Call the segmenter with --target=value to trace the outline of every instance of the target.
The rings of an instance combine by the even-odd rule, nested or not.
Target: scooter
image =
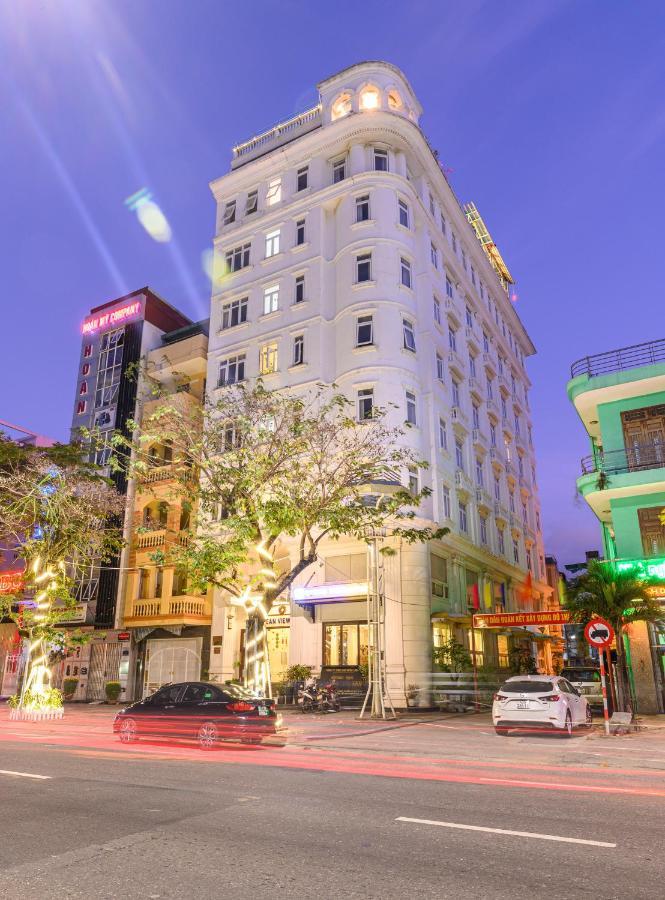
[[[302,687],[298,689],[297,704],[302,713],[312,712],[318,709],[319,703],[319,694],[316,679],[310,679],[304,683]]]
[[[337,692],[333,681],[319,688],[319,711],[324,712],[338,712],[341,707],[340,703],[337,697]]]

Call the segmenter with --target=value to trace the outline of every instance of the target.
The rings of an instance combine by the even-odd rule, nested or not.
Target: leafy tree
[[[648,593],[648,581],[635,575],[629,571],[620,571],[612,562],[590,560],[586,570],[566,586],[566,607],[573,621],[584,625],[596,615],[602,617],[613,626],[617,637],[617,702],[621,710],[630,709],[631,703],[623,634],[625,627],[635,621],[653,622],[663,617],[662,608]]]
[[[80,630],[66,629],[66,624],[74,615],[76,584],[94,561],[107,559],[121,544],[120,530],[111,523],[124,509],[124,501],[94,467],[81,462],[79,448],[60,445],[50,448],[35,448],[0,439],[0,541],[5,547],[12,548],[25,565],[23,587],[0,595],[0,618],[8,618],[17,624],[21,636],[28,641],[30,651],[21,697],[14,700],[14,706],[37,709],[59,705],[59,693],[50,688],[49,655],[84,642],[87,638]]]
[[[432,649],[433,661],[443,672],[454,673],[469,672],[472,667],[472,659],[470,654],[466,648],[460,642],[452,638],[443,643],[439,646]]]
[[[167,557],[155,554],[154,561],[186,567],[193,589],[221,588],[249,612],[248,631],[252,672],[246,671],[246,681],[268,689],[269,678],[265,668],[265,619],[274,599],[287,590],[297,577],[317,560],[322,541],[350,535],[364,540],[371,531],[390,525],[390,533],[408,542],[425,541],[448,532],[415,523],[417,506],[431,491],[427,487],[411,492],[401,485],[409,469],[427,467],[406,445],[404,428],[390,426],[384,409],[375,409],[370,421],[357,422],[353,403],[334,388],[321,385],[301,396],[288,391],[268,391],[260,380],[254,384],[227,386],[199,408],[182,401],[182,394],[164,397],[145,418],[131,445],[124,442],[132,457],[133,472],[140,477],[150,469],[148,450],[158,442],[173,449],[173,493],[196,510],[196,530],[187,547],[173,547]],[[379,484],[392,489],[378,502]]]

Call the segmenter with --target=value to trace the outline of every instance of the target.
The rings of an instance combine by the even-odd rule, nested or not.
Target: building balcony
[[[571,368],[571,378],[567,386],[568,397],[575,407],[588,433],[602,444],[598,409],[600,405],[628,399],[645,397],[665,390],[665,338],[584,358],[575,362]]]
[[[665,445],[655,443],[634,445],[628,448],[598,452],[594,455],[586,457],[581,461],[582,475],[577,480],[578,491],[584,497],[600,520],[607,523],[611,521],[610,500],[665,492]]]
[[[206,625],[212,623],[212,605],[209,598],[183,595],[164,598],[139,598],[129,601],[123,619],[124,627],[175,625]]]
[[[142,550],[157,549],[163,547],[167,544],[176,544],[182,547],[187,547],[190,539],[190,534],[186,531],[172,532],[164,528],[147,531],[140,533],[136,536],[134,545],[136,550]]]
[[[472,431],[472,442],[475,448],[486,453],[488,449],[488,439],[481,429],[475,427]]]
[[[509,514],[506,508],[502,503],[495,501],[494,504],[494,516],[497,521],[501,521],[507,523],[509,520]]]
[[[489,511],[493,508],[493,502],[491,497],[487,490],[483,487],[476,487],[476,503],[479,508]]]

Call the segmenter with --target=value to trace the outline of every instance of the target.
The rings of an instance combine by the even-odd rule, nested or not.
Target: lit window
[[[345,179],[346,175],[346,159],[341,159],[333,162],[333,183],[338,183]]]
[[[443,514],[445,518],[450,519],[451,517],[451,495],[449,486],[444,485],[442,488]]]
[[[256,212],[258,207],[258,190],[254,190],[248,193],[247,198],[245,213],[247,215],[251,214]]]
[[[409,210],[408,206],[406,202],[400,199],[398,202],[399,212],[399,224],[405,228],[409,228]]]
[[[356,212],[356,222],[368,221],[370,217],[369,195],[365,195],[355,198]]]
[[[442,357],[437,351],[436,356],[436,371],[437,379],[442,382],[444,381],[445,370],[444,369],[444,362]]]
[[[368,87],[361,93],[360,100],[360,110],[371,110],[378,109],[379,105],[379,91],[374,87]]]
[[[411,289],[412,285],[412,276],[411,263],[406,259],[402,257],[400,262],[401,264],[401,284]]]
[[[359,283],[371,281],[371,253],[358,255],[356,258],[356,282]]]
[[[439,445],[440,449],[446,450],[448,449],[447,430],[446,421],[439,417]]]
[[[305,219],[300,220],[296,221],[296,245],[299,246],[305,244]]]
[[[305,275],[300,275],[295,277],[295,303],[299,303],[304,301],[305,297]]]
[[[352,110],[351,97],[347,92],[341,95],[333,102],[331,110],[331,116],[333,120],[340,118],[348,114]]]
[[[388,104],[390,109],[397,110],[401,109],[403,105],[401,97],[399,93],[395,90],[391,90],[388,94]]]
[[[415,336],[413,327],[413,323],[406,319],[402,319],[403,329],[403,344],[405,349],[415,352],[416,348]]]
[[[466,504],[459,500],[459,528],[462,533],[468,533],[468,519],[467,508]]]
[[[431,261],[433,266],[438,269],[438,250],[432,242],[430,248]]]
[[[264,315],[277,311],[279,307],[279,285],[274,285],[264,289]]]
[[[356,324],[356,347],[373,345],[373,315],[365,315],[357,317]]]
[[[372,388],[359,390],[357,395],[358,405],[358,420],[363,421],[371,419],[373,416],[373,405],[374,393]]]
[[[299,191],[305,190],[308,186],[308,166],[304,166],[297,170],[297,177],[296,190]]]
[[[271,342],[261,347],[259,353],[259,371],[261,375],[271,374],[277,372],[277,359],[278,347],[277,342]]]
[[[388,171],[388,153],[386,150],[374,149],[374,171]]]
[[[219,368],[218,387],[235,384],[244,380],[245,376],[245,355],[241,354],[220,361]]]
[[[295,366],[304,364],[304,335],[299,335],[294,337],[293,346],[293,365]]]
[[[407,391],[405,395],[406,399],[406,422],[411,425],[417,425],[416,406],[416,401],[415,394],[409,391]]]
[[[266,196],[266,204],[269,206],[275,205],[281,201],[281,177],[270,181],[269,184]]]
[[[278,230],[266,234],[266,240],[265,257],[269,258],[280,253],[280,231]]]
[[[441,314],[440,301],[435,296],[433,299],[433,313],[435,322],[441,325]]]
[[[226,225],[233,223],[235,221],[236,213],[236,201],[234,200],[226,203],[224,211],[223,220],[223,224]]]
[[[242,298],[223,305],[222,310],[222,320],[221,329],[225,330],[236,326],[247,321],[248,298]]]

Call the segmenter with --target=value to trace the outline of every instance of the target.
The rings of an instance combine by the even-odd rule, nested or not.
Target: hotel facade
[[[366,62],[351,67],[320,83],[317,106],[235,147],[229,172],[211,184],[217,210],[206,388],[212,400],[230,384],[262,378],[266,388],[304,391],[320,382],[336,385],[353,403],[359,420],[371,417],[373,406],[387,407],[391,424],[408,423],[404,439],[430,467],[404,474],[413,487],[429,486],[432,492],[418,510],[419,522],[451,529],[442,540],[404,547],[387,533],[384,540],[398,552],[384,560],[382,576],[387,679],[393,701],[403,705],[409,684],[424,686],[432,670],[432,648],[454,637],[475,653],[477,664],[505,668],[512,645],[526,642],[544,671],[552,666],[547,635],[471,630],[473,612],[548,609],[551,593],[546,581],[525,359],[535,352],[509,294],[512,279],[475,206],[461,207],[419,125],[422,109],[403,72],[386,62]],[[303,574],[289,596],[280,598],[268,621],[271,677],[278,682],[289,664],[300,663],[315,667],[362,665],[367,660],[366,545],[342,540],[325,544],[319,562]],[[212,597],[212,646],[208,673],[219,680],[238,676],[243,649],[244,613],[218,590]]]

